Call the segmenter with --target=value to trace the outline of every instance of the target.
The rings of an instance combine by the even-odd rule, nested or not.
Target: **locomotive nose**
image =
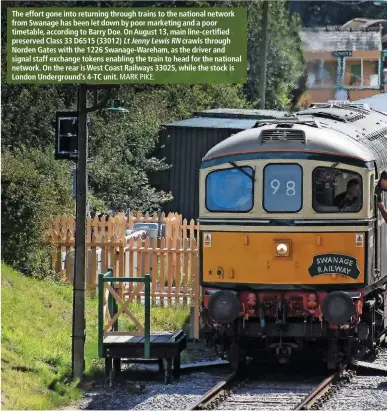
[[[235,320],[238,316],[240,312],[240,304],[239,300],[234,292],[226,290],[222,290],[215,293],[211,298],[209,302],[208,309],[209,314],[212,319],[217,322],[221,324],[226,324]]]
[[[355,315],[355,306],[351,297],[347,293],[340,291],[335,291],[328,294],[324,300],[322,304],[322,313],[324,317],[329,323],[336,324],[343,324],[350,320],[353,315]]]

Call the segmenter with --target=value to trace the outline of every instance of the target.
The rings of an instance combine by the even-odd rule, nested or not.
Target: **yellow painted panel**
[[[365,233],[358,233],[363,237],[359,238],[355,232],[307,233],[248,233],[226,232],[212,232],[203,243],[203,281],[208,282],[218,282],[260,284],[344,284],[364,282],[365,248]],[[326,254],[339,254],[357,259],[356,261],[346,258],[340,261],[339,268],[357,266],[360,272],[356,280],[340,273],[335,274],[327,273],[311,276],[309,269],[317,260],[315,256]],[[318,260],[318,270],[332,270],[332,266],[336,271],[338,260]],[[284,257],[276,256],[277,241],[287,244],[290,248]],[[316,264],[313,270],[317,272]],[[208,233],[204,232],[204,239]]]

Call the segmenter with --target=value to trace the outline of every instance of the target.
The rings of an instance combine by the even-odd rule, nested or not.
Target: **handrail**
[[[124,283],[122,282],[139,283],[143,282],[145,285],[145,308],[144,335],[145,339],[144,344],[144,359],[150,359],[150,290],[151,278],[150,274],[147,274],[143,277],[132,278],[126,277],[114,277],[113,272],[113,268],[109,268],[105,274],[100,273],[98,276],[98,345],[99,357],[103,357],[104,320],[103,312],[104,304],[104,283],[110,282],[112,287],[114,282]],[[110,293],[107,303],[111,318],[117,313],[117,303]],[[114,325],[114,331],[118,331],[118,317]]]

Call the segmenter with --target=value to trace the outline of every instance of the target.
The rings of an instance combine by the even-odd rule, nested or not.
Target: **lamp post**
[[[75,161],[75,181],[73,181],[73,190],[75,191],[76,205],[75,250],[75,265],[73,285],[73,311],[72,334],[72,377],[82,382],[85,366],[84,354],[85,332],[85,278],[87,241],[86,236],[86,219],[88,208],[87,199],[88,177],[87,165],[88,149],[88,113],[98,110],[105,106],[110,97],[111,89],[120,87],[116,85],[105,85],[101,86],[81,84],[78,93],[78,112],[56,112],[56,120],[53,125],[56,129],[55,158]],[[120,106],[120,100],[116,100],[114,106],[108,110],[120,113],[127,113],[128,110]],[[92,89],[94,93],[94,104],[89,108],[87,104],[87,92]],[[105,97],[98,103],[98,88],[106,90]]]
[[[75,242],[75,270],[73,282],[73,321],[72,344],[72,363],[73,377],[77,378],[82,382],[85,365],[84,356],[85,330],[85,288],[86,224],[87,183],[88,185],[87,172],[87,154],[88,150],[87,115],[87,85],[81,85],[79,90],[78,101],[78,155],[76,171],[76,219]]]
[[[110,96],[111,89],[118,86],[102,86],[107,92],[101,102],[98,104],[98,86],[94,86],[83,84],[79,87],[78,104],[78,125],[77,148],[78,149],[76,169],[76,219],[75,242],[75,268],[73,286],[73,316],[72,339],[72,377],[83,381],[85,365],[84,355],[85,333],[85,285],[86,251],[87,246],[86,231],[87,196],[88,180],[87,166],[88,146],[88,137],[87,116],[89,112],[95,111],[105,106]],[[87,93],[89,88],[94,90],[94,105],[90,107],[87,106]]]

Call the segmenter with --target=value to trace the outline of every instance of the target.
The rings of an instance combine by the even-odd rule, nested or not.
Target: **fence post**
[[[150,357],[150,286],[151,278],[149,273],[145,275],[145,322],[144,326],[145,330],[145,341],[144,354],[145,359],[149,359]]]
[[[109,293],[108,298],[108,306],[110,317],[113,318],[115,309],[114,309],[115,307],[114,300],[111,294],[112,293]],[[110,286],[114,289],[114,283],[112,282],[110,282]],[[112,330],[115,331],[115,324],[112,325]]]
[[[161,223],[162,225],[161,216],[161,210],[159,207],[157,214],[158,227],[157,240],[157,248],[160,248],[161,242]]]
[[[87,220],[89,228],[88,243],[91,248],[86,257],[88,264],[85,272],[88,288],[98,289],[98,273],[110,273],[109,267],[114,266],[114,274],[119,277],[126,276],[128,270],[128,277],[144,277],[145,273],[154,274],[151,278],[151,299],[157,296],[162,307],[165,297],[170,304],[172,295],[170,288],[175,281],[176,293],[178,290],[179,273],[176,271],[184,267],[185,275],[182,281],[183,303],[188,297],[187,293],[191,291],[189,282],[195,278],[195,273],[191,273],[193,264],[197,264],[194,256],[200,243],[200,224],[192,219],[189,223],[176,213],[171,213],[167,216],[159,211],[152,218],[159,223],[159,231],[156,239],[152,240],[150,247],[143,248],[138,240],[131,239],[128,243],[120,236],[124,234],[124,219],[120,215],[107,221],[105,217]],[[67,280],[71,281],[74,268],[72,264],[74,244],[74,217],[65,219],[57,219],[54,225],[46,235],[47,241],[51,245],[53,253],[52,261],[53,267],[57,272],[64,274],[62,269],[61,250],[66,251],[66,270]],[[133,289],[145,290],[142,283],[129,282],[129,297],[131,302],[141,296],[138,292],[134,293]],[[133,226],[133,222],[145,220],[141,214],[135,215],[131,214],[127,222],[128,227]],[[127,283],[115,284],[118,291],[126,291]],[[195,291],[195,283],[193,283],[192,294],[200,298],[201,287]],[[101,270],[99,266],[97,245],[101,246]],[[190,242],[195,239],[196,249],[190,250]],[[184,247],[185,238],[188,243],[188,250],[178,251]],[[174,244],[173,240],[180,237],[182,240],[181,244]],[[160,233],[162,224],[165,224],[165,236]],[[114,252],[112,245],[117,243],[118,254]],[[109,238],[107,229],[114,235]],[[148,268],[148,260],[153,269]],[[169,283],[168,292],[165,283]],[[114,323],[113,330],[117,329]],[[180,294],[174,294],[176,298]],[[160,249],[155,251],[155,247]]]
[[[62,248],[61,243],[62,245],[62,239],[59,239],[59,244],[57,245],[56,256],[55,269],[57,274],[59,274],[62,278]]]
[[[195,252],[192,256],[192,269],[194,277],[192,282],[193,284],[194,310],[194,338],[199,340],[199,329],[200,307],[200,289],[199,276],[198,251],[197,242],[194,238],[191,241],[191,252],[194,248]]]
[[[111,306],[112,310],[111,319],[116,314],[118,310],[118,306],[117,302],[110,293],[109,296],[111,299]],[[118,322],[118,317],[112,327],[113,331],[118,331],[118,327],[119,323]],[[113,268],[109,268],[110,273],[112,278],[114,278]],[[114,281],[110,283],[112,288],[117,292],[117,290],[114,286]]]
[[[100,273],[98,276],[98,346],[99,358],[103,357],[103,341],[104,333],[103,329],[104,323],[103,313],[104,299],[104,274]]]

